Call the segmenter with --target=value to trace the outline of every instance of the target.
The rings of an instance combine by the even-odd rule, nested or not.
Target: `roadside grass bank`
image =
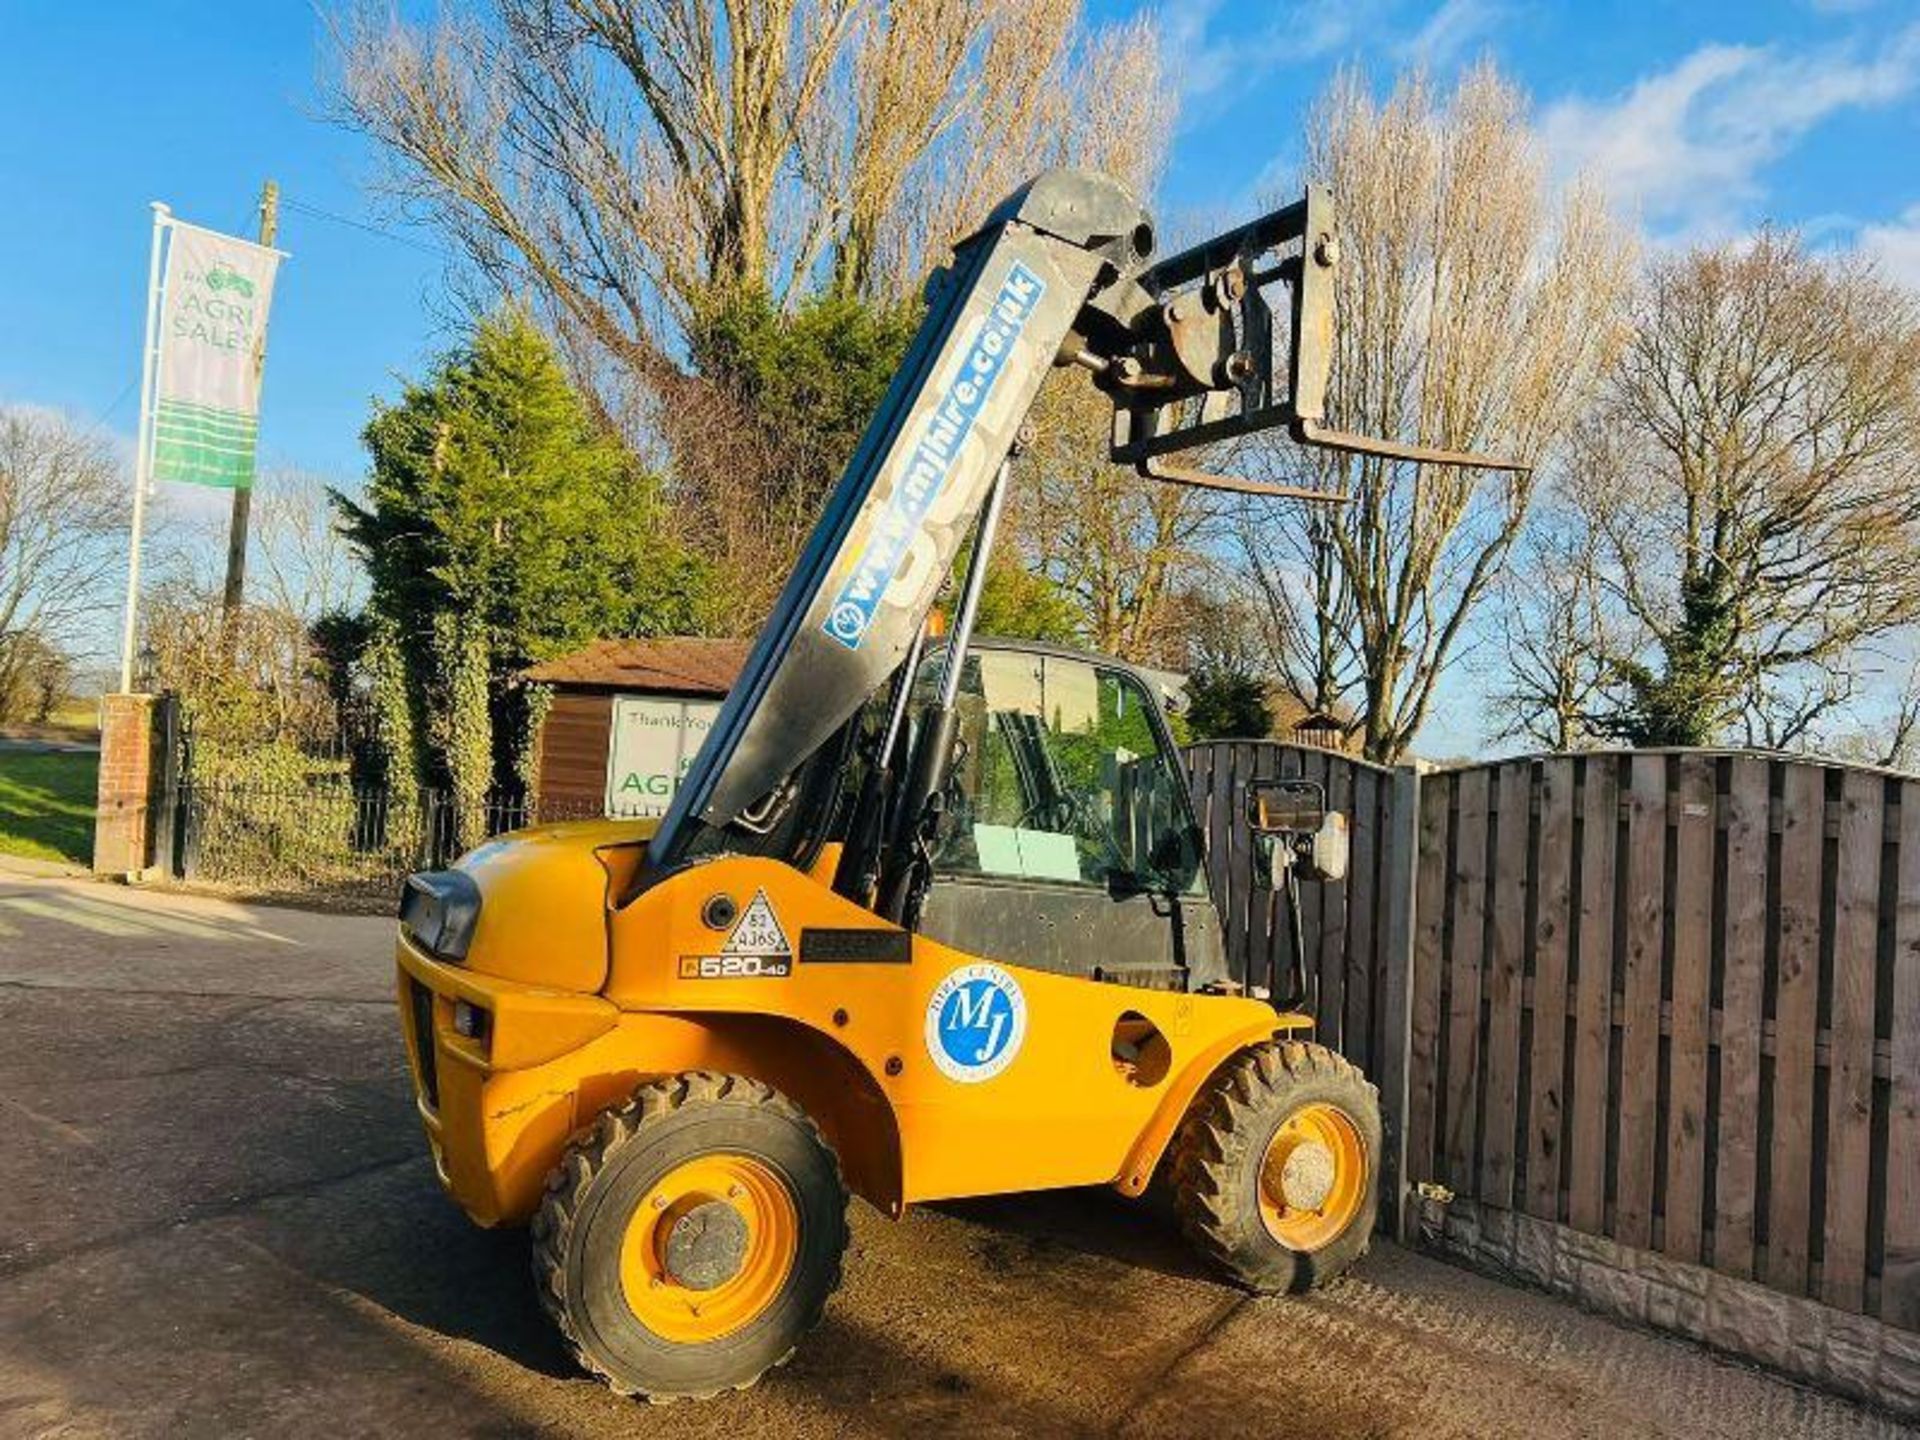
[[[97,784],[98,756],[90,753],[0,753],[0,853],[44,860],[88,864],[92,853]]]

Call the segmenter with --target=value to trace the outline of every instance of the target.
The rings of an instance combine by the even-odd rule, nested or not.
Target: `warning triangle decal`
[[[722,954],[764,956],[791,955],[791,947],[764,890],[759,890],[742,914],[722,948]]]

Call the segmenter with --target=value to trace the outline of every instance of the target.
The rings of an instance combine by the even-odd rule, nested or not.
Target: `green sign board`
[[[605,813],[623,817],[656,817],[664,815],[680,783],[707,735],[720,706],[714,702],[620,696],[613,700]]]
[[[152,478],[226,488],[250,487],[255,473],[258,408],[268,312],[279,258],[279,252],[180,222],[173,222],[162,293],[157,381],[153,414]]]

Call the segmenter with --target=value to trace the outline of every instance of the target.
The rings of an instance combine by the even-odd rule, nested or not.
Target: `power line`
[[[432,256],[453,267],[471,263],[473,258],[422,241],[388,228],[340,214],[282,195],[282,206],[313,217],[361,231]],[[499,271],[531,283],[538,279],[526,266],[496,257],[481,268],[491,271]]]
[[[457,263],[458,257],[445,250],[390,229],[329,211],[283,194],[281,202],[284,208],[380,237],[450,262]]]
[[[107,426],[108,422],[126,401],[138,384],[138,376],[128,380],[116,397],[104,410],[99,413],[82,437],[83,440],[93,438]]]

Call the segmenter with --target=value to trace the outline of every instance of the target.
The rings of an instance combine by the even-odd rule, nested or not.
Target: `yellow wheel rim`
[[[621,1252],[621,1282],[626,1301],[636,1318],[656,1336],[673,1343],[695,1344],[715,1340],[739,1330],[761,1315],[780,1293],[796,1261],[799,1237],[799,1213],[785,1181],[770,1167],[753,1156],[717,1152],[681,1163],[658,1179],[643,1196],[628,1225]],[[725,1237],[704,1250],[696,1248],[702,1233]],[[675,1274],[676,1263],[688,1273]]]
[[[1293,1112],[1278,1128],[1268,1146],[1260,1169],[1258,1202],[1263,1222],[1274,1239],[1291,1250],[1310,1253],[1332,1243],[1352,1224],[1362,1204],[1368,1177],[1366,1154],[1356,1125],[1342,1110],[1328,1103],[1311,1103]]]

